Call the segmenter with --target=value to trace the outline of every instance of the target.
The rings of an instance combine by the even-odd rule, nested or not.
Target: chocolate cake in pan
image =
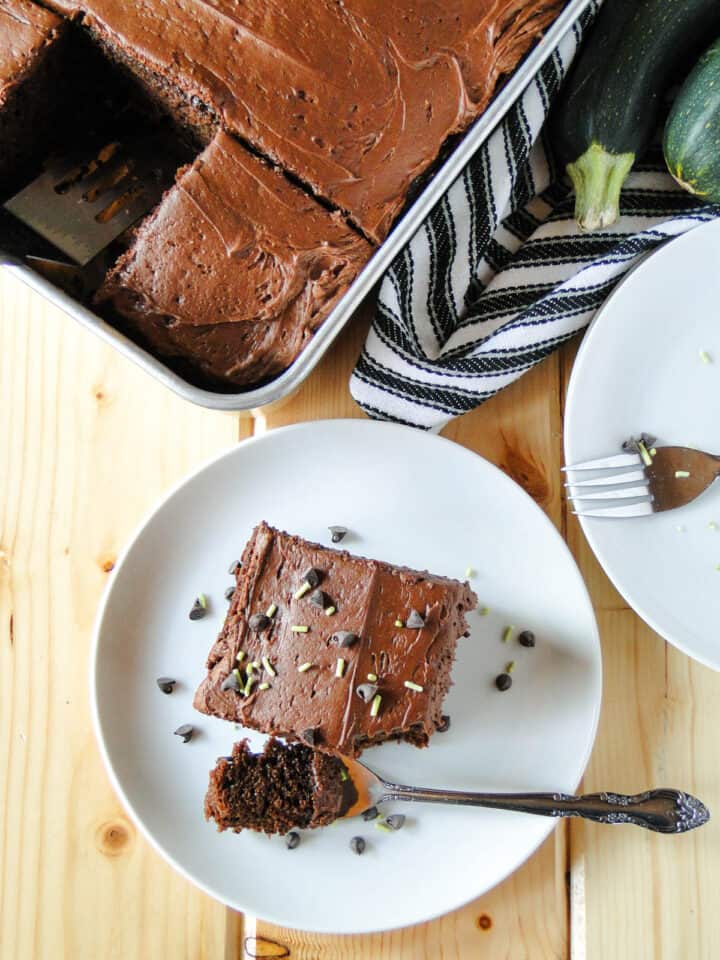
[[[178,177],[157,208],[127,236],[94,300],[106,318],[198,387],[226,391],[256,387],[272,380],[292,364],[400,215],[414,189],[430,175],[443,151],[485,110],[502,76],[511,72],[564,4],[559,0],[405,0],[383,5],[371,0],[321,0],[309,5],[299,0],[146,0],[132,5],[121,0],[45,0],[45,5],[74,21],[70,25],[26,0],[0,0],[0,14],[23,10],[6,32],[21,58],[9,68],[16,96],[24,97],[23,117],[47,109],[42,64],[65,32],[92,44],[141,97],[150,115],[166,117],[203,152]],[[28,135],[28,124],[11,128],[17,109],[0,112],[0,145],[14,166],[13,150],[38,144],[41,134]]]
[[[68,25],[54,14],[26,0],[0,0],[0,201],[9,196],[28,175],[28,171],[39,164],[51,138],[52,118],[57,107],[58,91],[63,86],[63,70],[68,47]]]
[[[248,0],[241,4],[228,0],[149,0],[137,5],[121,0],[50,0],[49,5],[77,18],[110,55],[139,78],[150,95],[206,141],[221,124],[339,209],[371,240],[381,242],[402,209],[410,185],[434,163],[446,139],[465,130],[485,109],[501,77],[513,70],[532,43],[563,7],[562,0],[403,0],[382,4],[372,0],[315,0]]]

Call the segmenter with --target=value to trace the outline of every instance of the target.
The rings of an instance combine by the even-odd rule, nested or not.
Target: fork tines
[[[592,460],[566,466],[562,468],[563,472],[572,471],[598,470],[612,468],[622,468],[641,465],[642,461],[640,455],[636,453],[623,453],[603,458]]]
[[[648,482],[641,457],[634,453],[625,453],[570,465],[563,468],[563,472],[606,471],[590,478],[569,481],[564,483],[574,507],[573,513],[578,516],[605,518],[625,518],[645,516],[653,513],[653,506]],[[592,504],[587,508],[577,501],[612,501],[606,506]],[[579,492],[573,492],[575,488],[579,488]]]

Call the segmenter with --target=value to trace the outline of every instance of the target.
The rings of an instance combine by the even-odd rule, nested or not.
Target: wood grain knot
[[[92,390],[94,398],[100,406],[106,405],[110,402],[111,398],[104,389],[100,386],[94,386]]]
[[[261,958],[264,960],[281,960],[290,956],[290,948],[278,942],[262,937],[246,937],[244,941],[245,956],[254,960]]]
[[[102,555],[98,560],[98,564],[101,570],[106,573],[110,573],[114,568],[116,560],[115,556],[111,554]]]
[[[122,855],[128,849],[132,839],[131,830],[127,822],[119,821],[109,821],[103,824],[98,828],[96,836],[97,847],[102,854],[109,857],[116,857]]]
[[[547,478],[538,465],[518,451],[508,447],[505,452],[503,467],[510,476],[525,489],[528,494],[541,506],[549,505],[551,493]]]
[[[477,924],[478,928],[484,931],[488,931],[492,926],[492,920],[490,916],[486,914],[481,914],[477,920]]]

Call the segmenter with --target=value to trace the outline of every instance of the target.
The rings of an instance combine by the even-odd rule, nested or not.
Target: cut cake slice
[[[394,738],[422,747],[442,721],[442,704],[451,682],[450,675],[458,637],[468,634],[465,615],[478,601],[467,583],[353,556],[279,531],[262,522],[255,528],[244,552],[235,590],[224,626],[208,657],[208,672],[195,695],[195,707],[203,713],[240,723],[261,732],[301,740],[319,749],[356,757],[364,748]]]

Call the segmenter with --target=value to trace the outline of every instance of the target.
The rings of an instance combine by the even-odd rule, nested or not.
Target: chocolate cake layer
[[[316,747],[351,756],[384,739],[403,739],[422,747],[442,721],[442,704],[449,686],[457,639],[468,632],[464,614],[476,606],[477,599],[468,584],[358,557],[303,540],[260,523],[246,546],[226,622],[208,658],[208,673],[193,701],[198,710],[264,732],[302,740]]]
[[[134,5],[120,0],[49,0],[49,5],[65,13],[81,15],[87,28],[128,67],[136,72],[152,95],[206,137],[215,123],[221,123],[342,210],[373,240],[382,241],[402,208],[411,183],[433,163],[447,138],[464,130],[486,107],[501,76],[515,68],[525,51],[562,8],[563,0],[405,0],[382,4],[372,0],[318,0],[311,4],[294,0],[148,0]],[[178,105],[178,90],[187,106]]]
[[[62,85],[62,59],[66,36],[66,24],[52,13],[26,0],[0,0],[0,199],[7,197],[32,174],[32,167],[40,162],[51,135],[51,119],[58,102],[58,90]]]
[[[221,132],[191,166],[184,168],[153,214],[142,223],[131,246],[109,273],[95,299],[99,304],[110,302],[132,332],[161,356],[182,358],[208,377],[240,385],[253,384],[276,375],[290,365],[371,254],[371,246],[346,224],[228,136]]]
[[[210,774],[205,803],[206,819],[215,821],[219,831],[230,829],[236,832],[249,829],[270,834],[285,833],[294,827],[311,828],[328,824],[343,814],[357,797],[339,759],[318,752],[301,744],[285,744],[271,737],[261,754],[252,754],[246,740],[234,744],[232,756],[220,758]]]

